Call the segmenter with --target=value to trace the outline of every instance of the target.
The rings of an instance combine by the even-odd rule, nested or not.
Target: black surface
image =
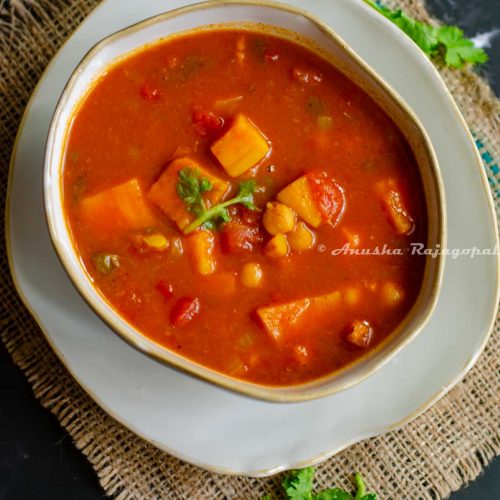
[[[18,368],[14,366],[4,347],[0,346],[0,499],[11,500],[52,499],[90,500],[104,497],[93,471],[84,457],[73,445],[70,437],[63,431],[54,417],[40,406],[34,397],[31,388]],[[429,5],[434,13],[449,24],[457,24],[471,37],[500,27],[500,0],[431,0]],[[496,459],[477,480],[467,487],[451,496],[451,500],[487,500],[500,499],[500,459]],[[491,60],[484,69],[496,92],[500,96],[500,34],[492,39],[492,47],[488,50]]]

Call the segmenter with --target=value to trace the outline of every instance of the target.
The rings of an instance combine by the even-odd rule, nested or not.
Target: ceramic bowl
[[[194,31],[230,28],[241,28],[273,34],[290,39],[311,49],[327,60],[374,99],[395,122],[406,138],[416,158],[422,179],[428,215],[428,248],[445,247],[445,200],[438,164],[428,136],[413,112],[397,93],[364,62],[327,26],[307,13],[289,6],[267,2],[214,1],[183,8],[151,18],[109,36],[96,45],[82,60],[67,83],[53,117],[47,141],[44,170],[44,192],[46,216],[53,244],[65,270],[80,293],[91,307],[112,329],[133,346],[156,359],[226,388],[251,396],[273,401],[292,402],[322,397],[348,388],[371,375],[417,335],[432,314],[439,293],[444,264],[442,256],[427,259],[421,290],[413,307],[404,320],[386,341],[355,363],[333,374],[305,384],[281,387],[272,387],[239,380],[213,370],[186,358],[150,340],[118,314],[94,287],[76,252],[64,212],[62,181],[63,157],[70,124],[79,104],[97,78],[112,64],[136,51],[168,38]]]

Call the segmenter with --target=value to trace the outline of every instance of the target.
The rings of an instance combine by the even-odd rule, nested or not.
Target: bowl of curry
[[[437,301],[443,267],[442,257],[422,250],[445,247],[445,206],[439,168],[427,134],[406,103],[329,28],[302,11],[274,3],[210,2],[166,13],[109,36],[90,51],[69,80],[55,112],[48,137],[44,175],[45,207],[50,234],[58,256],[77,289],[97,314],[126,341],[160,361],[242,394],[277,401],[298,401],[328,395],[351,386],[375,372],[423,328]]]

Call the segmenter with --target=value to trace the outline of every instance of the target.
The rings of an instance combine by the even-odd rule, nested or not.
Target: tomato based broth
[[[427,234],[425,201],[416,162],[405,139],[391,120],[365,93],[318,55],[291,41],[255,32],[235,29],[198,32],[158,43],[115,64],[97,81],[76,111],[68,137],[63,169],[65,209],[74,244],[96,288],[121,315],[147,337],[181,355],[233,377],[267,385],[293,385],[319,378],[350,364],[378,345],[401,323],[415,301],[422,283],[425,257],[412,254],[412,243],[426,243]],[[376,249],[391,249],[383,255],[365,254]]]

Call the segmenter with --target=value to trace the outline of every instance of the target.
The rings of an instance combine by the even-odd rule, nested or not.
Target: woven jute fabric
[[[106,493],[119,499],[256,499],[266,492],[278,492],[282,476],[262,479],[216,475],[183,462],[159,450],[127,430],[98,407],[71,377],[47,344],[41,332],[16,294],[10,276],[2,238],[0,269],[0,335],[12,357],[25,373],[42,405],[54,414],[93,466]],[[500,321],[497,321],[492,337],[475,367],[448,395],[417,419],[398,430],[357,444],[331,458],[318,467],[317,476],[318,487],[349,486],[349,477],[353,471],[361,471],[371,490],[378,492],[381,499],[409,500],[443,498],[475,478],[500,450],[499,427]],[[97,4],[97,0],[0,0],[0,206],[5,206],[9,159],[22,114],[33,88],[50,59],[68,36]],[[455,71],[438,67],[477,140],[491,184],[500,183],[495,158],[500,158],[500,102],[495,99],[486,83],[471,71]],[[421,0],[389,1],[421,19],[431,20]],[[494,192],[496,208],[500,212],[500,195]]]

